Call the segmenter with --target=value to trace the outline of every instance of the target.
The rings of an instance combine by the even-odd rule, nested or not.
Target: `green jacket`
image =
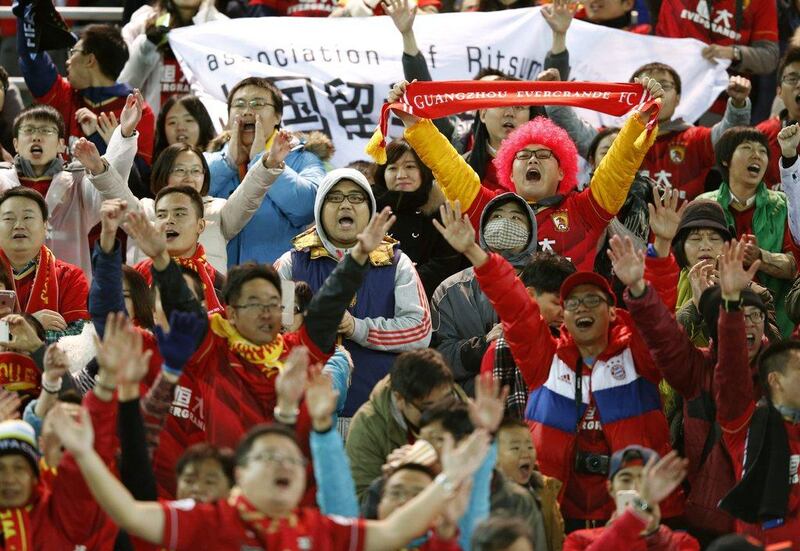
[[[350,425],[345,447],[349,459],[359,501],[373,480],[381,475],[386,458],[392,451],[415,440],[417,436],[409,434],[402,415],[396,407],[391,397],[390,378],[388,375],[375,385],[368,401],[358,409]],[[466,401],[466,396],[461,388],[455,384],[454,388],[461,399]]]

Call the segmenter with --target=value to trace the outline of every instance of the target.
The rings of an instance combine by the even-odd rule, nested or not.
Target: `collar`
[[[17,270],[12,267],[13,276],[15,280],[20,280],[24,278],[31,273],[35,271],[38,264],[39,256],[38,254],[21,269]]]
[[[96,107],[109,102],[109,101],[127,97],[132,91],[131,87],[127,84],[123,83],[117,83],[111,86],[89,87],[79,91],[80,95],[89,103]]]
[[[324,245],[316,230],[315,226],[312,227],[295,237],[292,241],[295,250],[300,251],[307,250],[312,260],[322,257],[329,257],[339,262],[345,255],[349,253],[349,249],[336,249],[337,256],[334,256]],[[394,257],[394,247],[400,242],[388,236],[384,236],[382,243],[373,251],[369,255],[370,264],[374,266],[388,266],[392,264]]]
[[[400,410],[394,395],[389,388],[390,408],[390,412],[392,416],[396,423],[400,426],[403,431],[407,433],[410,429],[410,425],[407,421],[405,417]]]
[[[632,22],[632,17],[631,12],[627,12],[619,17],[598,23],[601,25],[607,27],[619,29],[625,29],[631,26]]]
[[[14,164],[18,174],[25,178],[32,179],[49,179],[51,178],[63,170],[63,160],[60,155],[57,155],[55,159],[53,159],[42,175],[37,177],[34,169],[30,161],[23,158],[18,154],[14,158]]]
[[[800,409],[789,407],[791,406],[779,405],[775,405],[775,407],[779,412],[784,419],[794,424],[800,423]]]
[[[730,190],[731,205],[737,207],[744,207],[740,210],[745,210],[749,208],[755,204],[757,194],[755,194],[751,197],[745,201],[743,201],[738,198],[733,194],[732,190]]]

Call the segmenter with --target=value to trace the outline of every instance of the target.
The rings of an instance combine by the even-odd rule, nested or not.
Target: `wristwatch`
[[[647,514],[652,515],[654,511],[652,506],[648,502],[644,500],[640,497],[635,497],[631,502],[632,507],[637,510],[643,512]]]
[[[741,62],[742,58],[742,54],[741,50],[739,46],[734,45],[732,48],[732,53],[733,61],[736,63]]]
[[[729,300],[722,298],[721,304],[721,308],[727,312],[735,312],[741,309],[743,304],[743,300],[741,297],[737,300]]]
[[[434,483],[440,485],[447,495],[451,495],[455,492],[455,485],[451,479],[443,472],[434,479]]]

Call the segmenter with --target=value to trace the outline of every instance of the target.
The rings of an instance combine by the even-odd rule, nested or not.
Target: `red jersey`
[[[40,97],[35,98],[38,103],[48,104],[58,110],[63,117],[66,128],[67,139],[71,142],[84,136],[80,125],[75,117],[75,112],[83,106],[99,116],[103,112],[113,112],[119,118],[126,101],[126,96],[116,96],[98,103],[93,102],[73,88],[68,80],[57,74],[55,81],[49,91]],[[145,103],[142,118],[137,127],[139,134],[137,141],[138,149],[138,154],[148,165],[152,163],[155,127],[155,117],[149,104]]]
[[[729,208],[729,212],[732,214],[737,238],[741,238],[742,235],[747,234],[754,235],[753,224],[753,218],[755,210],[755,202],[751,207],[743,211],[739,211],[733,208]],[[798,255],[795,248],[793,239],[787,222],[784,228],[783,244],[780,252],[785,253],[791,253],[797,257]]]
[[[715,163],[714,148],[711,141],[711,128],[692,126],[682,131],[660,135],[646,154],[642,166],[642,172],[664,187],[679,189],[682,199],[692,200],[704,191],[705,179]]]
[[[737,25],[737,0],[664,0],[659,11],[655,34],[659,36],[678,38],[695,38],[710,44],[731,45],[735,44],[748,45],[756,41],[778,41],[777,20],[777,3],[773,0],[751,0],[741,3],[741,25]]]
[[[165,523],[162,544],[169,549],[178,551],[183,550],[212,549],[216,551],[240,551],[244,549],[255,551],[277,550],[284,551],[359,551],[365,548],[365,521],[361,519],[349,519],[325,516],[318,509],[306,508],[296,510],[290,518],[271,521],[270,530],[258,537],[255,530],[241,519],[238,511],[226,501],[219,501],[212,504],[198,504],[193,499],[162,503],[165,516]]]
[[[56,279],[58,285],[57,294],[57,308],[53,309],[63,316],[66,322],[70,323],[79,320],[86,320],[90,319],[87,307],[89,288],[85,275],[79,267],[56,259],[55,263]],[[17,298],[24,311],[29,301],[35,278],[36,269],[15,282]],[[51,290],[50,296],[54,296]]]

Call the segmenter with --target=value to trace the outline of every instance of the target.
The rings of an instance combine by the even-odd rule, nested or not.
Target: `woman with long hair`
[[[177,143],[187,143],[196,147],[202,151],[206,150],[216,133],[211,117],[199,98],[190,94],[184,95],[172,95],[163,105],[156,122],[156,132],[153,159],[157,159],[158,155],[168,146]]]

